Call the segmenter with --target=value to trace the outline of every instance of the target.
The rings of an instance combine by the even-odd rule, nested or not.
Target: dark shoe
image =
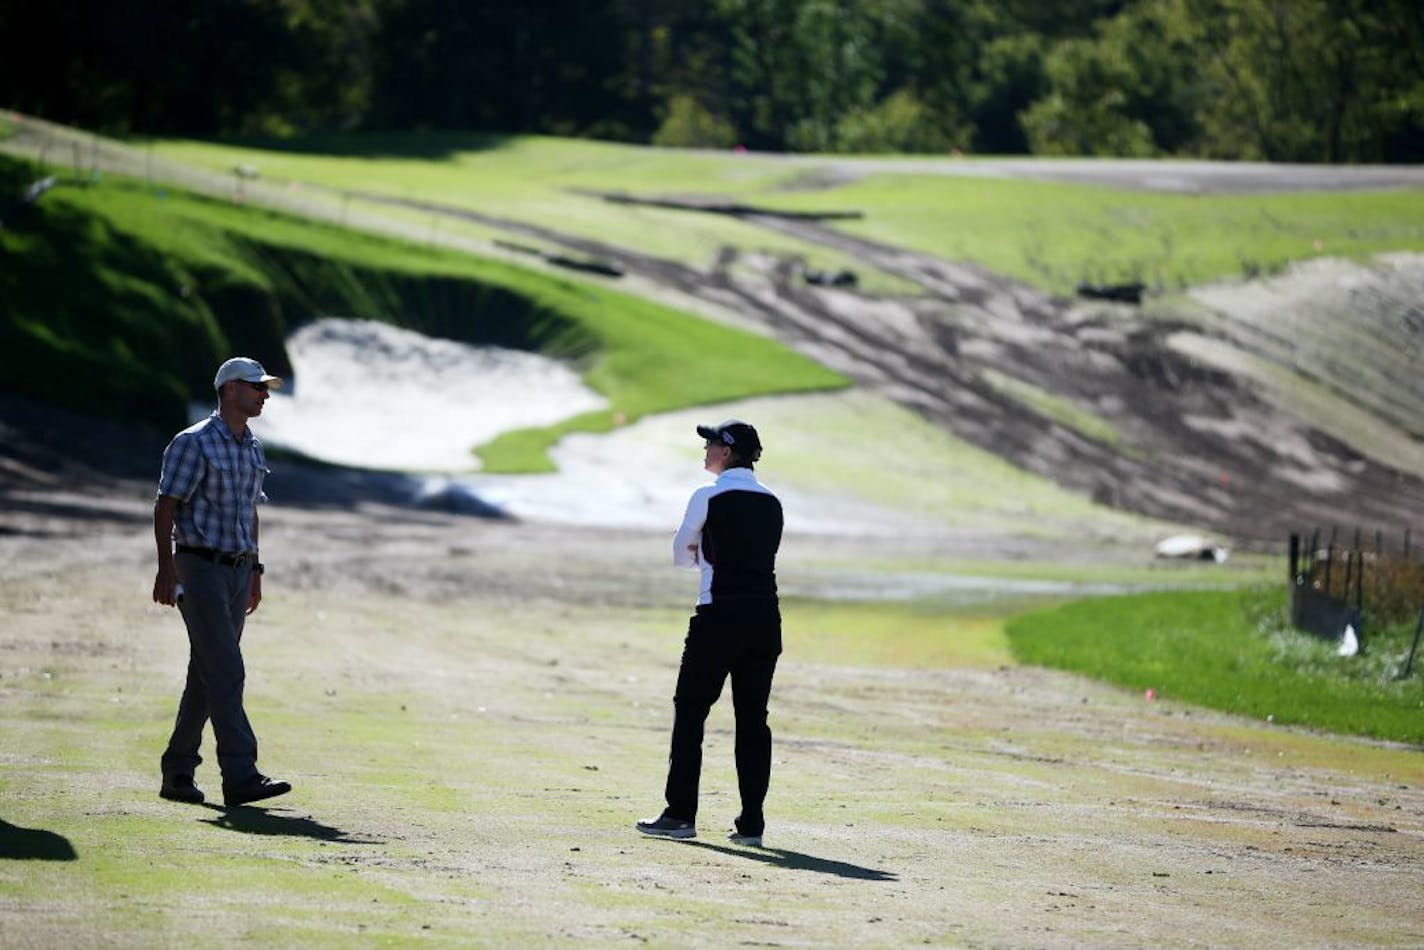
[[[160,788],[160,796],[164,799],[193,804],[202,804],[205,800],[204,793],[196,787],[192,776],[181,775],[179,776],[165,777]]]
[[[664,816],[654,819],[644,819],[637,822],[636,827],[640,832],[654,836],[679,839],[688,839],[696,837],[695,823],[683,820]]]
[[[734,822],[734,830],[728,834],[727,839],[730,843],[754,847],[762,847],[763,828],[756,828],[753,832],[753,826],[744,822],[739,816]]]
[[[236,786],[229,786],[225,783],[223,788],[224,804],[229,807],[237,806],[286,794],[291,790],[291,784],[281,781],[275,781],[264,775],[258,774],[247,781]]]

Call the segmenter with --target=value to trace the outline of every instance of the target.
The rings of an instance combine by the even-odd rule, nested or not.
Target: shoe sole
[[[171,794],[160,791],[160,797],[165,800],[189,804],[202,804],[206,801],[204,795],[200,793],[188,796],[177,794]]]
[[[281,796],[290,792],[290,787],[274,791],[265,791],[252,797],[224,798],[224,805],[227,807],[236,807]]]
[[[640,826],[636,826],[638,831],[650,836],[677,839],[682,840],[691,839],[696,837],[696,832],[695,828],[686,829],[664,830],[651,829]]]

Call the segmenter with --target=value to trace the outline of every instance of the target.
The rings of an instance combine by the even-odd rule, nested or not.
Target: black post
[[[1300,536],[1295,533],[1291,533],[1289,537],[1289,580],[1292,585],[1296,583],[1299,576],[1298,570],[1300,553]]]
[[[1416,630],[1407,659],[1404,671],[1402,676],[1407,678],[1411,672],[1414,656],[1420,641],[1421,630],[1424,630],[1424,605],[1421,605],[1419,619],[1416,625]]]
[[[1344,603],[1349,603],[1351,592],[1351,581],[1357,555],[1357,551],[1353,550],[1348,550],[1346,556],[1345,574],[1341,599]]]
[[[1331,575],[1333,566],[1334,552],[1333,540],[1326,550],[1327,555],[1326,559],[1324,576],[1323,591],[1328,595],[1331,590]]]
[[[1359,552],[1358,557],[1356,583],[1356,606],[1358,611],[1362,614],[1363,610],[1363,578],[1365,567],[1363,552]]]

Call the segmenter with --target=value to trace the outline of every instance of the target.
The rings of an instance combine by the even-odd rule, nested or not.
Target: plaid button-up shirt
[[[268,468],[260,441],[247,430],[237,439],[215,411],[209,418],[178,433],[164,452],[158,494],[180,500],[174,519],[174,540],[180,544],[211,548],[226,553],[257,551],[258,544],[255,529],[255,505],[267,500],[262,487]]]

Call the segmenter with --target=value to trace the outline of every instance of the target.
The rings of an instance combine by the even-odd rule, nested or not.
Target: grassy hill
[[[926,174],[923,164],[667,150],[545,138],[456,135],[345,136],[303,141],[240,143],[151,142],[128,147],[25,121],[2,147],[37,159],[69,156],[79,178],[95,167],[126,171],[85,190],[62,189],[43,200],[37,227],[56,229],[47,244],[13,232],[2,239],[37,270],[6,294],[23,303],[5,330],[20,340],[6,373],[16,387],[75,405],[104,405],[102,386],[58,384],[46,361],[59,354],[92,381],[112,362],[133,367],[127,347],[158,355],[166,370],[192,351],[206,367],[225,346],[244,345],[282,367],[281,338],[291,326],[317,314],[376,317],[459,339],[524,346],[577,359],[587,381],[614,403],[607,412],[505,437],[482,450],[495,470],[540,468],[548,443],[570,428],[603,430],[617,418],[752,395],[858,384],[877,389],[962,439],[1111,506],[1258,535],[1340,514],[1389,529],[1416,517],[1424,388],[1411,383],[1418,329],[1398,318],[1420,269],[1323,277],[1322,290],[1276,292],[1265,278],[1299,264],[1424,248],[1424,189],[1185,195],[1015,178]],[[1143,280],[1157,291],[1142,309],[1075,305],[1061,295],[1079,281]],[[771,213],[715,214],[602,200],[611,194],[739,204]],[[554,254],[614,261],[628,275],[621,281],[551,267]],[[830,293],[802,283],[809,270],[854,270],[858,286]],[[94,271],[69,282],[51,250],[82,245]],[[206,391],[199,371],[162,381],[159,402]],[[1207,281],[1237,281],[1261,299],[1247,308],[1240,293],[1203,293]],[[864,217],[824,224],[790,216],[851,210]],[[154,337],[156,312],[176,330]]]
[[[273,372],[290,372],[283,342],[291,328],[322,314],[359,315],[466,342],[514,346],[576,361],[589,384],[609,398],[610,409],[570,424],[595,429],[651,412],[754,395],[831,388],[845,384],[836,374],[766,338],[618,292],[512,266],[172,189],[157,189],[109,175],[96,182],[64,183],[6,223],[0,242],[7,264],[0,276],[6,314],[0,325],[0,370],[7,388],[73,408],[170,427],[184,418],[187,400],[208,398],[212,368],[232,351],[259,356]],[[518,458],[503,458],[505,466],[535,468],[552,433],[512,440]],[[23,163],[0,157],[0,187],[14,196],[34,172]]]
[[[829,156],[757,155],[662,149],[532,136],[444,135],[351,135],[293,142],[217,143],[162,141],[151,144],[155,155],[224,173],[248,163],[271,181],[432,202],[543,226],[696,265],[707,264],[724,244],[807,255],[812,268],[861,263],[733,219],[606,203],[588,193],[627,192],[645,195],[711,195],[764,207],[803,212],[862,211],[865,218],[841,226],[851,233],[989,268],[1052,292],[1069,293],[1078,282],[1138,279],[1172,290],[1222,278],[1249,277],[1278,271],[1290,262],[1325,256],[1354,258],[1389,250],[1424,250],[1424,189],[1238,194],[1170,194],[1018,178],[958,177],[876,165],[869,173]]]
[[[276,184],[340,194],[343,202],[405,201],[405,208],[380,207],[412,227],[467,232],[488,245],[500,235],[534,234],[543,244],[618,257],[668,291],[705,278],[755,285],[732,309],[745,313],[752,297],[790,294],[763,259],[792,261],[790,282],[803,272],[853,270],[862,295],[908,301],[943,297],[944,287],[863,248],[898,248],[931,261],[977,266],[1050,295],[1068,295],[1079,283],[1143,282],[1151,295],[1137,322],[1110,309],[1073,319],[1104,323],[1114,332],[1153,334],[1193,366],[1226,375],[1275,409],[1300,418],[1352,451],[1401,472],[1419,472],[1424,453],[1424,387],[1413,384],[1419,321],[1399,320],[1418,275],[1373,277],[1366,268],[1382,252],[1424,250],[1424,188],[1177,194],[1040,180],[926,174],[919,163],[881,162],[864,166],[826,156],[781,156],[666,150],[534,137],[446,136],[344,136],[297,143],[153,143],[155,154],[217,172],[244,164]],[[1029,375],[1013,364],[983,367],[976,382],[1015,402],[1017,413],[1049,420],[1132,459],[1155,451],[1144,440],[1123,437],[1137,422],[1116,417],[1075,389],[1073,365],[1063,365],[1059,379]],[[775,219],[709,214],[602,201],[607,193],[728,202],[801,214],[862,212],[819,232],[767,226]],[[1367,270],[1317,271],[1275,287],[1293,266],[1359,261]],[[1220,282],[1251,284],[1251,295],[1198,291]],[[972,317],[948,316],[962,337],[983,332]],[[699,294],[703,304],[726,296],[715,286]]]

